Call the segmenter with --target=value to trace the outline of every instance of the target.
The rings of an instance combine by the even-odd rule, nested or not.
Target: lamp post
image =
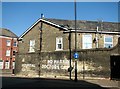
[[[76,25],[76,21],[77,17],[76,14],[77,16],[76,7],[76,0],[74,0],[74,9],[75,21],[75,53],[77,53],[77,36]],[[75,82],[77,82],[77,57],[75,60]]]
[[[73,68],[72,69],[71,62],[71,58],[72,60],[71,55],[71,30],[70,28],[69,37],[69,51],[70,55],[69,53],[70,62],[70,66],[68,70],[70,73],[70,81],[71,79],[71,72]]]

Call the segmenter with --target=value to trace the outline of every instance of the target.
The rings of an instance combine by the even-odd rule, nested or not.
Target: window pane
[[[35,44],[35,40],[30,40],[30,46],[34,46]]]
[[[61,43],[61,39],[59,39],[59,43]]]
[[[6,42],[7,46],[10,46],[11,42],[12,41],[8,40]]]
[[[5,64],[5,69],[9,69],[9,61],[6,61]]]
[[[112,44],[105,44],[105,48],[111,48],[112,46]]]
[[[14,41],[13,46],[17,46],[17,42],[15,42]]]
[[[92,44],[90,43],[86,43],[84,44],[86,49],[91,48],[92,48]]]
[[[92,48],[92,35],[83,35],[83,49],[87,49]]]
[[[10,56],[10,50],[6,50],[6,56]]]
[[[57,37],[56,40],[56,50],[62,50],[63,48],[63,41],[62,37]]]
[[[30,45],[29,52],[35,52],[35,40],[30,40],[30,44],[28,45]]]
[[[13,61],[12,64],[12,68],[15,69],[15,61]]]
[[[105,42],[112,42],[112,37],[106,37],[105,40]]]
[[[0,69],[3,69],[3,61],[1,59],[0,64]]]
[[[61,49],[62,48],[60,43],[59,45],[58,43],[58,49]]]
[[[111,36],[105,36],[104,41],[104,46],[105,48],[109,48],[113,47],[113,37]]]

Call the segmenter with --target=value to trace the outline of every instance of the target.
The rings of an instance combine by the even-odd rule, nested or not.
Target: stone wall
[[[52,26],[45,23],[43,23],[42,26],[43,26],[42,29],[42,41],[41,39],[42,43],[42,50],[40,51],[45,52],[51,52],[56,51],[56,37],[62,37],[63,39],[63,50],[68,50],[69,48],[69,44],[68,35],[70,34],[63,34],[63,30],[61,30],[58,28]],[[41,23],[36,24],[30,31],[29,31],[21,38],[23,38],[22,41],[19,41],[19,53],[29,53],[30,44],[30,40],[35,40],[35,45],[34,49],[37,53],[38,50],[40,50],[40,31],[41,33],[40,29]]]
[[[83,49],[83,35],[91,35],[92,37],[92,41],[95,40],[93,39],[97,37],[99,39],[98,42],[98,48],[104,48],[104,42],[105,36],[112,36],[113,38],[113,46],[115,46],[118,42],[118,37],[119,39],[118,35],[114,34],[98,34],[96,35],[98,36],[94,36],[97,34],[94,33],[77,33],[77,45],[78,49]],[[75,33],[72,33],[71,41],[73,42],[71,42],[72,48],[73,50],[75,47],[74,48],[75,44]],[[92,44],[92,48],[96,48],[96,45],[93,41]]]
[[[39,45],[37,44],[40,44],[40,29],[39,31],[40,27],[40,24],[38,24],[35,26],[28,32],[26,33],[28,34],[24,35],[22,41],[19,41],[18,46],[19,50],[17,50],[21,53],[28,53],[29,52],[30,40],[35,40],[35,50],[38,50],[39,49]]]
[[[16,56],[16,65],[15,74],[17,75],[31,77],[45,76],[49,76],[51,75],[52,77],[63,76],[68,76],[69,78],[69,71],[68,73],[69,63],[69,51],[58,51],[54,52],[46,52],[38,53],[40,52],[34,53],[29,53],[23,54],[18,53]],[[78,77],[80,78],[84,76],[85,78],[92,77],[109,78],[110,76],[110,55],[116,54],[120,53],[119,52],[120,45],[119,44],[114,47],[115,48],[105,49],[106,48],[100,49],[94,49],[82,50],[78,50],[79,56],[80,56],[77,62],[78,62],[78,69],[77,74],[78,72]],[[72,75],[74,78],[74,59],[72,55],[72,68],[73,66]],[[74,51],[72,51],[72,54],[73,56]]]
[[[35,40],[35,45],[34,49],[37,53],[38,50],[40,50],[40,41],[42,42],[41,47],[42,45],[42,50],[40,51],[45,52],[55,52],[56,50],[56,38],[58,37],[62,37],[63,39],[63,50],[68,51],[69,49],[69,33],[65,33],[63,29],[58,28],[51,25],[43,22],[42,27],[42,37],[41,39],[43,40],[40,40],[40,35],[41,31],[40,30],[41,26],[41,22],[38,23],[34,26],[22,37],[22,41],[19,41],[19,53],[28,53],[30,50],[30,40]],[[118,35],[114,34],[97,34],[98,39],[99,37],[98,44],[98,48],[104,48],[104,36],[113,36],[113,46],[115,46],[116,45],[118,41],[115,39],[118,39]],[[96,34],[94,33],[79,33],[78,31],[77,36],[77,47],[78,49],[82,49],[83,47],[83,35],[87,34],[92,35],[92,42],[94,39]],[[75,47],[74,48],[75,44],[75,35],[73,31],[71,34],[71,49],[74,49]],[[96,45],[93,41],[92,44],[92,48],[96,48]]]

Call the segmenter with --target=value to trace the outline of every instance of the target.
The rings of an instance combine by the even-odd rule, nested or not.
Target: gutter
[[[94,31],[82,30],[77,30],[77,33],[93,33],[106,34],[113,34],[120,35],[120,32],[114,32],[102,31],[98,31],[92,30]],[[64,33],[69,33],[70,31],[64,31]],[[72,31],[71,32],[75,33],[75,30],[70,30]]]

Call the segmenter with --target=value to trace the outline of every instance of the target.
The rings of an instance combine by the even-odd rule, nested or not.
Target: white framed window
[[[56,37],[56,50],[63,50],[63,38],[61,37]]]
[[[10,50],[6,50],[6,56],[10,56]]]
[[[29,52],[35,52],[35,40],[30,40],[29,46],[30,44],[29,48]]]
[[[18,42],[14,41],[13,46],[16,47],[17,47],[17,43]]]
[[[88,49],[92,48],[92,35],[88,34],[86,34],[82,36],[82,48],[84,49]]]
[[[6,44],[7,46],[11,46],[11,40],[6,40]]]
[[[3,60],[0,60],[0,69],[3,69]]]
[[[113,36],[104,36],[104,46],[105,48],[109,48],[113,47]]]
[[[15,69],[15,61],[13,61],[12,64],[12,69]]]
[[[5,69],[9,69],[10,65],[10,63],[7,59],[5,62]]]

